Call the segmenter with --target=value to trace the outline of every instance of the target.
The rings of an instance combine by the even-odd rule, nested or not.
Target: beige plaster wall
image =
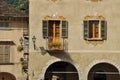
[[[119,44],[120,39],[119,34],[120,30],[119,27],[120,23],[119,22],[120,16],[120,12],[118,7],[120,7],[120,1],[118,0],[115,1],[111,0],[105,0],[97,2],[93,2],[85,0],[75,0],[77,1],[71,0],[58,0],[55,2],[54,2],[51,0],[30,0],[30,44],[29,48],[30,53],[29,58],[29,68],[30,80],[37,80],[44,79],[44,73],[47,67],[45,66],[48,66],[57,60],[68,61],[74,64],[76,67],[79,73],[80,80],[87,80],[87,76],[88,72],[92,66],[100,62],[107,62],[114,65],[120,70],[119,56],[120,50],[119,51],[120,46],[120,42]],[[51,16],[53,15],[58,16],[64,16],[68,22],[69,26],[68,27],[68,40],[67,38],[68,44],[68,52],[66,53],[59,53],[51,54],[47,53],[43,55],[42,55],[40,50],[39,47],[41,46],[45,47],[46,45],[46,41],[42,36],[42,20],[44,20],[44,17],[48,15]],[[106,18],[107,24],[107,40],[105,41],[101,44],[94,45],[92,44],[88,44],[83,38],[83,21],[85,16],[87,16],[88,15],[93,15],[91,16],[101,15]],[[35,34],[36,38],[36,45],[37,49],[35,50],[34,51],[33,45],[32,38]]]
[[[20,45],[21,45],[19,41],[20,38],[23,37],[23,29],[25,26],[26,28],[28,24],[25,20],[24,22],[22,21],[10,21],[10,26],[11,27],[7,28],[2,29],[4,28],[0,28],[0,35],[1,33],[0,37],[0,41],[12,41],[13,44],[10,45],[10,63],[14,63],[10,65],[9,64],[7,65],[0,65],[0,72],[5,72],[10,73],[16,77],[16,80],[24,80],[25,79],[25,75],[22,70],[22,66],[20,62],[20,58],[23,57],[23,50],[22,52],[18,52],[17,50],[17,46]]]
[[[37,46],[45,46],[46,41],[43,39],[42,34],[42,20],[44,20],[44,17],[48,15],[50,16],[54,15],[59,16],[64,16],[68,22],[69,26],[68,35],[68,46],[69,50],[119,50],[119,42],[120,38],[117,36],[120,30],[119,29],[119,19],[120,13],[118,8],[120,3],[118,0],[114,1],[114,4],[112,0],[106,1],[96,2],[92,2],[84,0],[79,0],[75,1],[71,0],[59,1],[54,2],[46,0],[39,1],[35,0],[31,0],[30,3],[30,34],[31,38],[34,34],[37,38],[36,42]],[[104,16],[107,21],[108,28],[107,31],[107,41],[104,41],[103,44],[96,46],[92,45],[88,45],[83,38],[83,21],[85,16],[88,16],[86,15],[91,15],[95,16],[96,15],[100,15]],[[30,50],[34,49],[33,48],[31,43]],[[32,43],[32,41],[29,42]],[[79,34],[76,34],[77,33]]]

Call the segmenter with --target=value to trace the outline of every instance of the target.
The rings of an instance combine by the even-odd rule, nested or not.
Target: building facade
[[[26,80],[27,76],[27,74],[23,71],[25,67],[23,63],[25,59],[26,54],[25,56],[24,52],[27,53],[25,49],[23,52],[23,38],[24,40],[24,41],[28,41],[28,16],[23,12],[17,10],[10,5],[5,2],[4,0],[0,0],[0,80]],[[18,41],[21,40],[21,43]]]
[[[120,29],[119,30],[120,21],[119,23],[120,17],[120,12],[118,7],[120,7],[120,1],[118,0],[112,1],[114,0],[30,0],[30,17],[29,22],[30,24],[29,29],[30,33],[29,50],[29,80],[119,80],[120,78],[120,57],[119,59],[120,53],[120,45],[119,41],[120,41],[119,33]]]

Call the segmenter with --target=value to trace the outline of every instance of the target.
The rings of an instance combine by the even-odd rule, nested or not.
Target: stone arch
[[[74,66],[70,63],[62,61],[58,61],[60,62],[56,62],[50,65],[46,71],[45,75],[44,76],[45,78],[43,79],[48,80],[79,80],[78,73],[78,72]]]
[[[68,60],[64,60],[57,59],[53,60],[47,61],[49,62],[45,64],[47,65],[42,69],[42,74],[41,72],[40,76],[38,80],[45,80],[44,77],[45,74],[50,65],[51,65],[57,62],[64,62],[69,63],[75,67],[78,73],[78,77],[80,77],[80,73],[81,75],[79,65],[72,62]]]
[[[6,72],[0,72],[0,80],[16,80],[15,76],[13,74]]]
[[[110,63],[106,62],[100,62],[96,64],[91,67],[89,71],[87,76],[87,80],[119,80],[120,78],[119,71],[117,67]]]

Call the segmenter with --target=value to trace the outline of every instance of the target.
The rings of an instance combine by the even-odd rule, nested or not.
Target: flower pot
[[[23,50],[23,46],[21,45],[20,44],[17,48],[17,51],[21,52]]]

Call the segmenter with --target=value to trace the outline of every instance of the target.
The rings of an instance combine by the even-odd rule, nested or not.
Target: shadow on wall
[[[47,51],[50,56],[53,56],[62,60],[68,60],[73,61],[68,52],[66,52],[63,50],[56,50],[52,51]]]

